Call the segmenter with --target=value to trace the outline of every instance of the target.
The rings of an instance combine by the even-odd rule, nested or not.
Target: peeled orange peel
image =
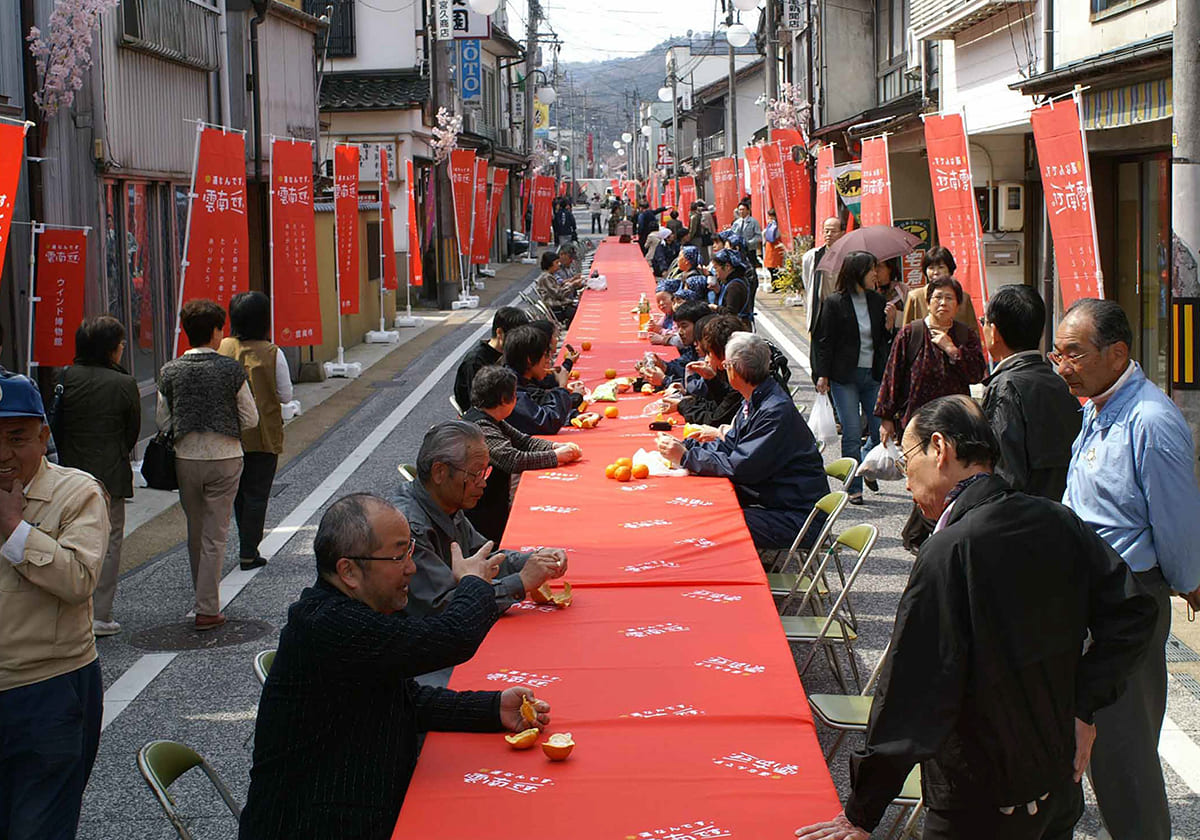
[[[535,726],[514,734],[505,735],[506,742],[515,750],[527,750],[532,748],[537,742],[539,731]]]
[[[575,745],[571,733],[556,733],[541,743],[541,747],[546,756],[553,761],[561,761],[566,759],[571,753]]]
[[[523,720],[536,730],[537,722],[537,712],[534,704],[535,698],[531,696],[522,697],[522,702],[520,708],[520,713]],[[529,730],[524,731],[518,736],[526,734]]]
[[[530,592],[529,597],[533,602],[541,604],[551,604],[562,609],[572,604],[572,586],[564,581],[562,592],[554,592],[547,582],[537,589]]]

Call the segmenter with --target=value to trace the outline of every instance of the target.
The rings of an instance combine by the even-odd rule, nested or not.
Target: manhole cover
[[[145,650],[168,651],[198,650],[240,645],[261,638],[273,629],[268,623],[254,620],[231,620],[213,631],[197,632],[191,621],[146,629],[134,634],[129,642],[132,646]]]
[[[1200,654],[1198,654],[1183,642],[1172,634],[1169,637],[1166,646],[1166,661],[1171,662],[1183,662],[1200,661]]]

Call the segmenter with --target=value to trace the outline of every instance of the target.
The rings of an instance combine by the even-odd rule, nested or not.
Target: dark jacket
[[[751,302],[751,282],[736,269],[721,286],[718,295],[717,304],[729,309],[739,317],[745,320],[752,311]]]
[[[983,408],[1000,444],[1001,460],[995,469],[1014,489],[1059,501],[1063,498],[1073,442],[1078,435],[1082,421],[1082,409],[1077,399],[1071,395],[1066,384],[1039,352],[1031,351],[1006,360],[984,383],[987,387],[984,395]]]
[[[575,238],[577,231],[577,227],[574,215],[571,209],[569,207],[562,208],[555,212],[552,218],[552,226],[555,237],[569,235]]]
[[[661,207],[653,210],[648,209],[638,212],[636,216],[636,232],[638,236],[640,246],[644,249],[646,240],[650,233],[659,227],[658,221],[662,213],[666,212],[667,207]]]
[[[476,373],[485,366],[502,363],[503,353],[491,347],[487,340],[481,340],[469,351],[463,357],[457,369],[454,386],[454,397],[461,411],[465,412],[471,406],[470,395],[470,387]]]
[[[474,576],[461,581],[456,598],[442,614],[420,619],[378,613],[321,580],[303,591],[299,601],[292,605],[258,707],[249,793],[240,821],[239,840],[285,840],[289,838],[339,838],[343,840],[386,840],[391,837],[418,755],[418,733],[428,731],[500,732],[499,692],[460,692],[416,685],[413,677],[470,660],[498,616],[491,584]]]
[[[713,379],[706,381],[695,375],[688,377],[688,395],[680,400],[678,410],[687,423],[717,426],[733,422],[744,401],[739,393],[730,386],[722,369]]]
[[[824,300],[813,336],[812,372],[814,378],[826,377],[833,382],[850,383],[854,381],[860,349],[860,336],[858,320],[851,297],[841,293],[834,293]],[[889,358],[891,337],[886,328],[884,310],[886,303],[883,297],[873,290],[865,290],[867,308],[871,324],[872,356],[871,375],[877,382],[882,379]]]
[[[61,408],[60,437],[57,441],[60,464],[88,472],[101,482],[112,498],[127,498],[134,496],[130,454],[139,439],[142,411],[139,391],[135,378],[119,367],[76,364],[65,370]]]
[[[514,428],[529,435],[554,435],[576,414],[572,393],[561,387],[546,388],[541,384],[518,376],[516,407],[507,422]]]
[[[1125,679],[1145,651],[1153,630],[1156,607],[1120,557],[1086,524],[1061,504],[1011,491],[1000,477],[989,476],[968,486],[955,501],[946,527],[923,543],[900,602],[890,648],[875,695],[864,750],[851,759],[852,792],[844,811],[852,823],[869,831],[875,827],[915,763],[921,763],[925,806],[940,809],[1019,807],[1070,783],[1074,750],[1074,717],[1090,723],[1096,711],[1112,703],[1123,690]],[[1080,654],[1089,629],[1093,642],[1086,654]]]
[[[481,535],[499,545],[508,520],[510,509],[510,493],[513,475],[528,470],[555,468],[559,464],[553,443],[526,435],[502,420],[496,420],[478,408],[472,408],[465,413],[463,418],[480,426],[489,450],[489,462],[492,469],[483,494],[474,507],[466,512],[467,517]]]
[[[663,242],[658,245],[651,258],[652,273],[658,278],[666,275],[679,254],[680,246],[677,239],[673,242]]]
[[[705,443],[685,440],[688,450],[680,464],[694,474],[726,477],[732,482],[740,505],[807,513],[821,497],[829,492],[827,476],[813,435],[788,394],[774,379],[769,378],[756,387],[747,403],[748,409],[737,412],[731,428],[724,438]]]

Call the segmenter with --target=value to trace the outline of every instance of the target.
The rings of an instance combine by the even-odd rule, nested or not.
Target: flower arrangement
[[[449,160],[450,154],[458,146],[458,136],[462,129],[463,120],[461,115],[457,115],[443,107],[438,110],[436,117],[437,125],[431,130],[434,138],[432,145],[436,164],[444,163]]]
[[[52,116],[61,108],[70,107],[76,92],[82,88],[84,72],[91,67],[91,48],[94,31],[98,28],[100,16],[118,5],[119,0],[58,0],[51,13],[46,34],[37,27],[31,27],[27,37],[41,85],[33,97],[46,116]]]
[[[535,140],[533,148],[530,157],[530,169],[535,173],[539,172],[550,164],[550,159],[545,144],[540,140]]]
[[[808,121],[811,110],[811,105],[807,100],[803,99],[801,89],[797,85],[790,83],[782,83],[781,88],[781,94],[779,99],[771,99],[767,100],[766,115],[768,123],[772,128],[794,128],[803,131]]]
[[[784,300],[785,305],[801,305],[803,301],[802,259],[804,254],[813,247],[814,238],[810,235],[793,237],[793,248],[785,252],[784,264],[778,271],[773,282],[772,290],[787,293]]]

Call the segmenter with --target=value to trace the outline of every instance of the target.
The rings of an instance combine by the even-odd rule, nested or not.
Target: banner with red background
[[[358,204],[360,152],[358,145],[337,145],[335,149],[334,168],[335,220],[337,251],[339,311],[341,315],[358,314],[360,305]]]
[[[21,173],[24,150],[24,138],[28,127],[24,124],[0,123],[0,266],[3,266]]]
[[[186,260],[180,305],[194,299],[211,299],[227,310],[232,295],[248,290],[248,232],[246,212],[245,151],[243,134],[205,127],[201,130],[196,171],[194,175]],[[176,352],[180,353],[187,347],[180,347],[177,340]]]
[[[622,183],[625,196],[627,197],[631,204],[636,205],[637,201],[637,182],[634,180],[629,180]]]
[[[861,169],[861,196],[860,213],[862,226],[881,225],[891,226],[893,220],[890,189],[890,170],[887,135],[864,140],[862,146]]]
[[[452,150],[448,167],[456,225],[456,233],[460,254],[465,257],[470,255],[472,208],[474,199],[475,155],[474,150]]]
[[[734,157],[714,159],[711,164],[714,189],[714,203],[718,226],[722,228],[728,226],[732,221],[738,198],[738,159]]]
[[[398,278],[394,244],[393,213],[390,201],[390,187],[391,171],[386,146],[380,145],[380,171],[381,229],[382,281],[384,290],[398,290]]]
[[[474,202],[471,232],[471,263],[477,265],[487,264],[491,240],[487,226],[489,219],[487,208],[489,192],[488,177],[488,165],[486,160],[477,158],[475,162],[474,181]]]
[[[552,234],[552,206],[554,195],[554,179],[550,176],[538,175],[535,179],[533,191],[533,204],[532,241],[539,244],[547,244],[551,242]]]
[[[985,312],[986,305],[986,283],[979,245],[981,234],[970,166],[964,121],[961,114],[926,115],[924,128],[937,225],[937,243],[953,253],[957,265],[956,278],[971,298],[977,313]]]
[[[38,236],[38,256],[35,289],[37,296],[34,330],[34,358],[40,367],[58,367],[72,364],[75,353],[75,332],[83,320],[87,253],[87,232],[82,230],[47,229]]]
[[[508,179],[508,170],[503,168],[493,168],[492,173],[492,184],[488,200],[487,211],[487,241],[484,249],[486,253],[490,253],[495,237],[499,213]]]
[[[769,190],[770,200],[768,206],[775,210],[778,230],[784,247],[790,250],[793,246],[792,229],[786,183],[786,178],[783,166],[782,143],[768,143],[761,148],[762,164]],[[764,229],[766,228],[767,220],[765,216],[761,221]]]
[[[678,198],[679,202],[678,206],[681,221],[687,224],[689,219],[692,205],[697,199],[697,188],[694,176],[684,176],[679,179],[679,194]]]
[[[812,209],[810,200],[811,188],[807,162],[797,163],[788,155],[783,162],[788,200],[789,216],[793,238],[813,235]]]
[[[1078,102],[1073,98],[1047,104],[1033,111],[1031,119],[1054,249],[1055,265],[1058,274],[1064,309],[1083,298],[1104,298],[1104,290],[1099,262],[1092,186],[1085,137],[1080,124]]]
[[[409,271],[408,284],[415,287],[421,287],[423,283],[423,268],[417,220],[415,179],[414,174],[413,162],[410,157],[406,162],[406,167],[408,202],[407,218],[408,222],[409,256]]]
[[[322,344],[322,326],[316,252],[313,195],[313,151],[310,142],[275,139],[271,145],[271,196],[272,318],[273,340],[278,346],[303,346]]]
[[[816,169],[816,201],[814,226],[823,225],[825,219],[838,216],[838,207],[837,196],[833,181],[834,154],[832,145],[826,145],[818,150]]]
[[[748,169],[750,187],[751,215],[761,223],[765,216],[765,208],[763,204],[763,186],[764,176],[762,164],[762,147],[755,145],[745,147],[745,157]]]

